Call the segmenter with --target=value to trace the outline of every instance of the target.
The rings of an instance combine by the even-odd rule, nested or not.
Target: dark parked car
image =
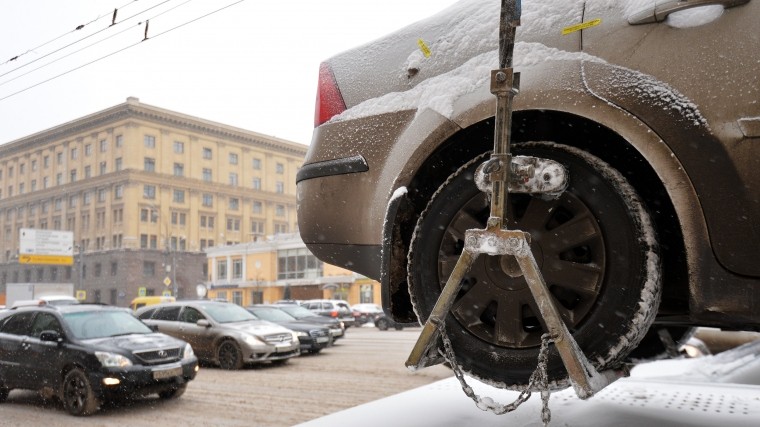
[[[45,394],[58,397],[67,411],[73,415],[87,415],[96,411],[102,402],[123,400],[133,396],[157,393],[163,399],[176,398],[183,394],[189,381],[194,379],[198,370],[198,361],[189,343],[154,331],[123,309],[99,305],[77,304],[75,305],[22,307],[4,312],[0,318],[0,402],[4,401],[11,389],[39,390]]]
[[[217,364],[224,369],[240,369],[246,364],[269,362],[284,363],[289,359],[300,354],[299,342],[293,331],[267,321],[258,319],[242,307],[231,303],[205,300],[201,301],[183,301],[143,307],[136,311],[136,315],[147,324],[157,327],[159,331],[183,339],[191,344],[200,360]]]
[[[339,320],[329,317],[319,315],[299,305],[287,304],[277,304],[276,306],[283,311],[297,319],[311,323],[327,326],[330,332],[334,342],[338,339],[344,337],[346,328],[344,324]]]
[[[318,353],[323,349],[332,345],[333,340],[328,327],[324,325],[320,325],[297,319],[284,311],[274,306],[261,305],[247,306],[246,309],[259,319],[265,320],[279,325],[294,331],[299,339],[301,352]]]
[[[374,323],[377,328],[382,331],[388,330],[389,328],[393,328],[397,330],[403,330],[404,325],[396,322],[390,317],[383,313],[379,315],[374,319]]]
[[[356,324],[361,325],[370,322],[374,322],[377,317],[384,314],[382,308],[378,304],[368,303],[359,303],[351,306],[351,310],[355,320]]]
[[[315,299],[311,300],[306,300],[301,302],[301,306],[317,314],[342,321],[346,328],[355,325],[355,320],[352,313],[350,305],[345,301],[341,300],[319,299]]]
[[[760,330],[760,95],[760,36],[746,32],[760,21],[760,1],[525,1],[514,47],[514,69],[521,74],[511,122],[512,154],[556,160],[568,170],[569,186],[557,199],[514,193],[508,197],[506,227],[530,233],[532,251],[562,318],[587,356],[599,370],[619,367],[633,349],[652,354],[662,347],[657,332],[669,332],[677,340],[697,326]],[[494,145],[494,115],[496,100],[490,89],[490,71],[498,69],[499,0],[463,0],[438,14],[372,42],[329,58],[320,67],[313,139],[297,180],[299,230],[305,244],[321,260],[381,281],[384,308],[398,322],[426,321],[462,250],[465,230],[484,229],[490,214],[488,196],[475,185],[476,169],[488,160]],[[466,275],[446,322],[452,344],[464,370],[491,383],[517,387],[529,382],[543,330],[535,301],[511,255],[478,257]],[[568,375],[557,354],[549,361],[549,382],[563,382]]]

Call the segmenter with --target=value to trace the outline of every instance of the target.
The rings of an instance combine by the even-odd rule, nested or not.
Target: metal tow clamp
[[[566,368],[577,396],[582,399],[589,398],[618,378],[625,376],[625,372],[610,370],[599,373],[587,359],[562,320],[530,248],[530,235],[521,230],[507,230],[507,200],[509,191],[558,197],[567,186],[567,172],[562,165],[551,160],[517,156],[514,160],[510,153],[510,144],[512,101],[519,91],[519,75],[511,68],[516,28],[520,23],[520,0],[502,0],[500,27],[499,54],[500,68],[491,72],[491,91],[497,98],[495,122],[494,149],[490,159],[481,165],[475,175],[480,189],[490,194],[490,215],[485,229],[471,229],[466,231],[464,248],[433,309],[406,363],[407,368],[417,369],[439,363],[442,357],[437,350],[442,327],[461,287],[463,278],[479,255],[500,256],[514,256],[537,304],[542,318]]]

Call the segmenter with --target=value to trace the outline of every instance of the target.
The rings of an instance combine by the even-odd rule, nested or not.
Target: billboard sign
[[[22,228],[19,235],[19,263],[25,264],[73,265],[73,232],[69,231],[49,230]]]

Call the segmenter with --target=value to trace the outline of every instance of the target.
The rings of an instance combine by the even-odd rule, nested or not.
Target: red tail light
[[[322,63],[320,66],[317,92],[316,99],[314,125],[316,127],[326,122],[336,115],[341,113],[346,110],[345,103],[338,88],[332,71],[327,63]]]
[[[330,316],[336,318],[337,318],[339,314],[337,310],[334,310],[330,312]]]

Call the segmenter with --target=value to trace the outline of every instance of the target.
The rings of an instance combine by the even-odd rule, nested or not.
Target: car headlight
[[[190,358],[194,357],[194,352],[190,344],[186,344],[183,354],[183,360],[192,359]]]
[[[127,358],[121,355],[113,353],[105,352],[95,352],[95,355],[98,359],[103,367],[113,367],[122,368],[132,366],[132,362]]]
[[[243,341],[252,346],[261,345],[263,342],[256,337],[252,335],[243,335]]]
[[[294,335],[296,336],[294,337],[308,337],[309,335],[308,333],[301,331],[295,331]]]

